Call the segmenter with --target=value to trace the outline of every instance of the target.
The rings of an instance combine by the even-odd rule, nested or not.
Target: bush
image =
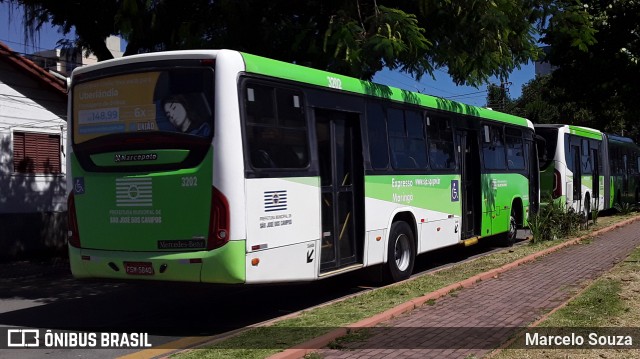
[[[530,217],[529,222],[529,226],[533,236],[532,243],[563,238],[567,237],[576,233],[584,222],[583,214],[577,212],[572,208],[566,209],[564,205],[557,202],[552,202],[540,209],[540,212]]]
[[[595,226],[597,223],[600,212],[600,208],[599,210],[596,203],[596,207],[592,207],[591,214],[592,221]]]
[[[622,202],[624,203],[615,203],[614,207],[620,214],[625,215],[629,214],[637,209],[635,204],[627,202]]]

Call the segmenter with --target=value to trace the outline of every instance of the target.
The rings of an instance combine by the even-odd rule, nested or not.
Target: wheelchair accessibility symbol
[[[82,177],[75,177],[73,180],[73,186],[74,194],[83,194],[85,193],[84,178]]]
[[[451,201],[454,202],[459,201],[459,193],[458,180],[452,180],[451,183]]]

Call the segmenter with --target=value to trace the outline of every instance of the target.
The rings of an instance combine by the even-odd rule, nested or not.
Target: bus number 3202
[[[197,187],[197,177],[193,176],[188,176],[186,177],[182,177],[182,187]]]
[[[327,77],[328,79],[330,89],[331,88],[338,89],[342,89],[342,84],[340,79],[338,78],[331,77]]]

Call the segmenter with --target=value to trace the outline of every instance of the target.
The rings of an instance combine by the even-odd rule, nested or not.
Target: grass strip
[[[551,333],[560,332],[566,330],[584,337],[600,328],[607,333],[611,333],[612,328],[620,328],[620,335],[635,333],[631,329],[640,327],[640,248],[636,248],[629,256],[604,275],[594,281],[584,290],[563,307],[552,314],[544,321],[537,326],[536,330],[544,332],[546,328],[551,328]],[[610,348],[522,349],[522,337],[511,343],[510,347],[493,354],[491,359],[540,358],[590,358],[597,359],[628,358],[637,357],[637,349]]]
[[[201,358],[221,359],[226,358],[244,358],[253,359],[264,358],[324,334],[335,328],[342,327],[377,314],[413,299],[486,271],[497,268],[526,256],[556,245],[565,241],[560,239],[515,247],[485,256],[441,270],[395,285],[367,292],[330,305],[303,311],[299,316],[280,321],[268,327],[259,327],[253,328],[225,340],[200,348],[176,354],[171,357],[180,359]],[[584,235],[632,217],[633,216],[618,216],[600,217],[597,225],[591,226],[588,231],[581,231],[576,236]]]

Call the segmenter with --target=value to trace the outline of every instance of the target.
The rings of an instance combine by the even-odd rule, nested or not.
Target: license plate
[[[125,270],[127,274],[132,275],[154,275],[154,270],[150,262],[124,262]]]

